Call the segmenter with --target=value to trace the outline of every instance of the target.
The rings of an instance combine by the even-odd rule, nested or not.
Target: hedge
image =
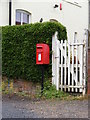
[[[2,75],[10,78],[14,78],[18,79],[19,78],[33,81],[34,83],[35,81],[37,82],[41,80],[41,67],[40,65],[36,65],[36,44],[39,43],[47,43],[50,47],[50,64],[48,65],[44,65],[45,73],[44,75],[45,79],[50,78],[52,74],[51,75],[52,69],[51,71],[52,65],[51,57],[52,51],[52,35],[54,35],[55,31],[58,31],[58,38],[59,40],[63,39],[67,39],[67,35],[66,28],[62,25],[60,23],[52,22],[46,22],[42,23],[36,23],[27,25],[19,26],[21,25],[15,26],[8,26],[2,27]]]

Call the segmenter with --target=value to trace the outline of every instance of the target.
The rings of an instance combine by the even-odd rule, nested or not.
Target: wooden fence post
[[[57,35],[58,33],[56,31],[55,33],[52,37],[52,84],[56,85],[55,84],[56,82],[55,81],[56,77],[55,72],[55,60],[56,48]]]
[[[83,83],[84,87],[83,91],[83,95],[85,95],[86,91],[86,85],[87,73],[87,43],[86,43],[88,38],[87,35],[87,30],[85,30],[85,37],[83,43],[84,41],[84,74],[83,72],[84,76],[83,75],[84,80]]]
[[[55,78],[56,84],[55,82],[56,86],[56,89],[59,90],[59,64],[60,58],[59,51],[59,47],[60,43],[59,40],[56,40],[56,48],[55,61],[55,74],[56,72],[55,76],[56,74]]]

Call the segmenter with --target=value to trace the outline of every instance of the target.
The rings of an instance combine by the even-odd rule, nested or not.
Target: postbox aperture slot
[[[43,47],[41,46],[37,46],[38,49],[41,49]]]

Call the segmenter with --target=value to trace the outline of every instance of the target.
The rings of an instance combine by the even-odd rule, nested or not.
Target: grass
[[[71,94],[58,90],[60,91],[57,91],[55,85],[53,85],[49,82],[51,81],[46,81],[44,84],[44,88],[43,93],[41,96],[41,91],[39,87],[38,91],[37,89],[33,95],[33,90],[32,92],[28,91],[15,92],[14,83],[13,85],[13,80],[10,81],[9,86],[8,84],[8,80],[4,81],[6,82],[2,81],[2,84],[0,88],[0,92],[2,89],[2,93],[3,95],[6,94],[10,96],[15,95],[26,97],[31,98],[29,99],[34,99],[32,98],[37,99],[53,99],[68,100],[81,100],[88,99],[88,98],[87,94],[86,96],[79,95],[75,95],[74,97],[73,93],[71,96]]]

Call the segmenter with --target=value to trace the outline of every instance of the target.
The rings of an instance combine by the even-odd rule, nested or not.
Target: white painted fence
[[[57,31],[54,36],[52,38],[52,84],[55,84],[57,90],[61,89],[61,91],[76,92],[84,93],[83,94],[84,96],[86,89],[86,44],[85,42],[86,40],[83,41],[83,43],[75,43],[69,44],[67,40],[61,40],[61,43],[57,38]]]

